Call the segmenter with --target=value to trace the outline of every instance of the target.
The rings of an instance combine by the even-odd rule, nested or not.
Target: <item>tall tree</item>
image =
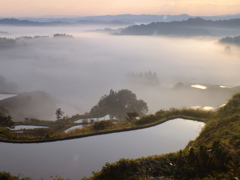
[[[135,112],[139,114],[139,116],[143,116],[144,114],[148,112],[148,108],[147,103],[142,100],[137,100],[137,99],[136,95],[129,90],[125,89],[124,89],[117,92],[112,91],[111,89],[109,95],[105,95],[99,100],[98,105],[94,106],[91,110],[92,111],[89,112],[93,114],[97,112],[101,112],[105,115],[109,114],[110,118],[124,119],[126,116],[128,112]]]
[[[0,115],[0,126],[5,127],[12,128],[10,129],[14,128],[14,122],[12,120],[11,116],[2,114],[1,112]]]
[[[57,120],[60,120],[64,113],[61,109],[62,108],[59,108],[56,110],[56,114],[55,112]]]

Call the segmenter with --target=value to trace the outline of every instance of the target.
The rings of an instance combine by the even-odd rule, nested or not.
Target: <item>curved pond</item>
[[[184,148],[190,140],[194,140],[198,135],[205,123],[181,119],[175,119],[153,127],[139,130],[103,135],[71,140],[47,143],[35,144],[18,144],[0,143],[0,170],[10,172],[16,176],[20,173],[33,178],[38,179],[42,178],[47,179],[51,179],[50,176],[55,176],[56,175],[73,180],[77,180],[85,176],[90,176],[92,171],[98,171],[107,162],[114,162],[122,158],[136,158],[153,155],[174,152]]]

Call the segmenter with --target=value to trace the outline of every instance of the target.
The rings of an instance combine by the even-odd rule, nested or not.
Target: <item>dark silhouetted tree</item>
[[[144,114],[148,112],[148,108],[147,103],[142,100],[137,100],[137,99],[136,95],[129,90],[125,89],[124,89],[117,92],[112,91],[111,89],[109,95],[105,95],[99,100],[98,105],[94,106],[91,110],[90,113],[94,114],[95,115],[99,115],[96,113],[101,112],[103,116],[104,115],[109,115],[111,119],[115,118],[120,119],[124,119],[126,116],[128,112],[136,112],[139,116],[143,116]]]
[[[56,110],[56,114],[55,112],[57,120],[60,120],[64,113],[61,109],[62,108],[59,108]]]
[[[2,114],[1,112],[0,114],[0,126],[4,127],[13,128],[14,128],[14,122],[12,120],[11,116]]]

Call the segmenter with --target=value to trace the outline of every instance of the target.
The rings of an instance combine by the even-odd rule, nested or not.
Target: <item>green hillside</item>
[[[111,164],[107,163],[103,166],[102,170],[94,173],[92,177],[84,179],[86,180],[120,180],[137,179],[135,180],[144,179],[210,179],[240,179],[240,166],[239,162],[240,158],[240,102],[240,94],[236,94],[225,106],[221,108],[209,118],[204,129],[202,131],[199,137],[194,141],[189,143],[187,147],[179,152],[136,159],[122,159],[117,162]]]

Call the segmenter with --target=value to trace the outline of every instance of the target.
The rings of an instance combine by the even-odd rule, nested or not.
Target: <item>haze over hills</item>
[[[239,33],[240,23],[240,19],[220,20],[215,21],[209,20],[205,20],[201,18],[190,18],[190,19],[183,21],[176,21],[165,23],[167,22],[160,22],[148,24],[134,25],[126,28],[122,30],[120,34],[123,35],[170,35],[191,36],[200,36],[204,35],[213,36],[234,35],[240,34]]]
[[[56,104],[57,100],[56,99],[45,92],[41,91],[36,91],[32,92],[18,93],[16,96],[5,99],[0,101],[0,107],[5,107],[9,112],[14,121],[24,121],[25,118],[33,118],[52,119],[57,108]]]
[[[190,18],[194,18],[199,17],[206,20],[227,20],[240,18],[240,14],[231,15],[211,16],[191,16],[187,14],[175,15],[154,15],[144,14],[140,15],[126,14],[122,14],[118,15],[114,15],[96,16],[74,17],[62,16],[64,17],[58,16],[60,17],[33,17],[11,18],[4,18],[0,19],[0,24],[4,24],[11,25],[11,24],[18,25],[39,25],[37,26],[44,25],[65,25],[88,24],[127,24],[129,25],[134,24],[138,24],[142,23],[145,24],[155,22],[164,22],[181,21],[186,20]]]
[[[66,16],[60,17],[35,17],[37,18],[32,17],[18,18],[21,20],[26,20],[42,22],[52,22],[56,21],[67,22],[88,21],[110,22],[119,21],[123,22],[138,23],[142,23],[161,22],[182,21],[191,18],[200,17],[206,20],[224,20],[240,18],[240,14],[229,15],[213,16],[192,16],[187,14],[173,15],[159,15],[143,14],[139,15],[127,14],[121,14],[119,15],[113,15],[95,16],[75,17],[70,17]]]
[[[56,19],[55,21],[48,21],[48,19],[46,19],[43,23],[42,21],[28,20],[24,20],[12,18],[3,18],[5,19],[0,19],[0,25],[4,25],[21,26],[64,26],[83,25],[121,25],[130,25],[134,24],[129,22],[115,21],[110,21],[92,20],[78,20],[74,22],[71,22],[71,20],[67,22],[64,20],[60,20]]]

